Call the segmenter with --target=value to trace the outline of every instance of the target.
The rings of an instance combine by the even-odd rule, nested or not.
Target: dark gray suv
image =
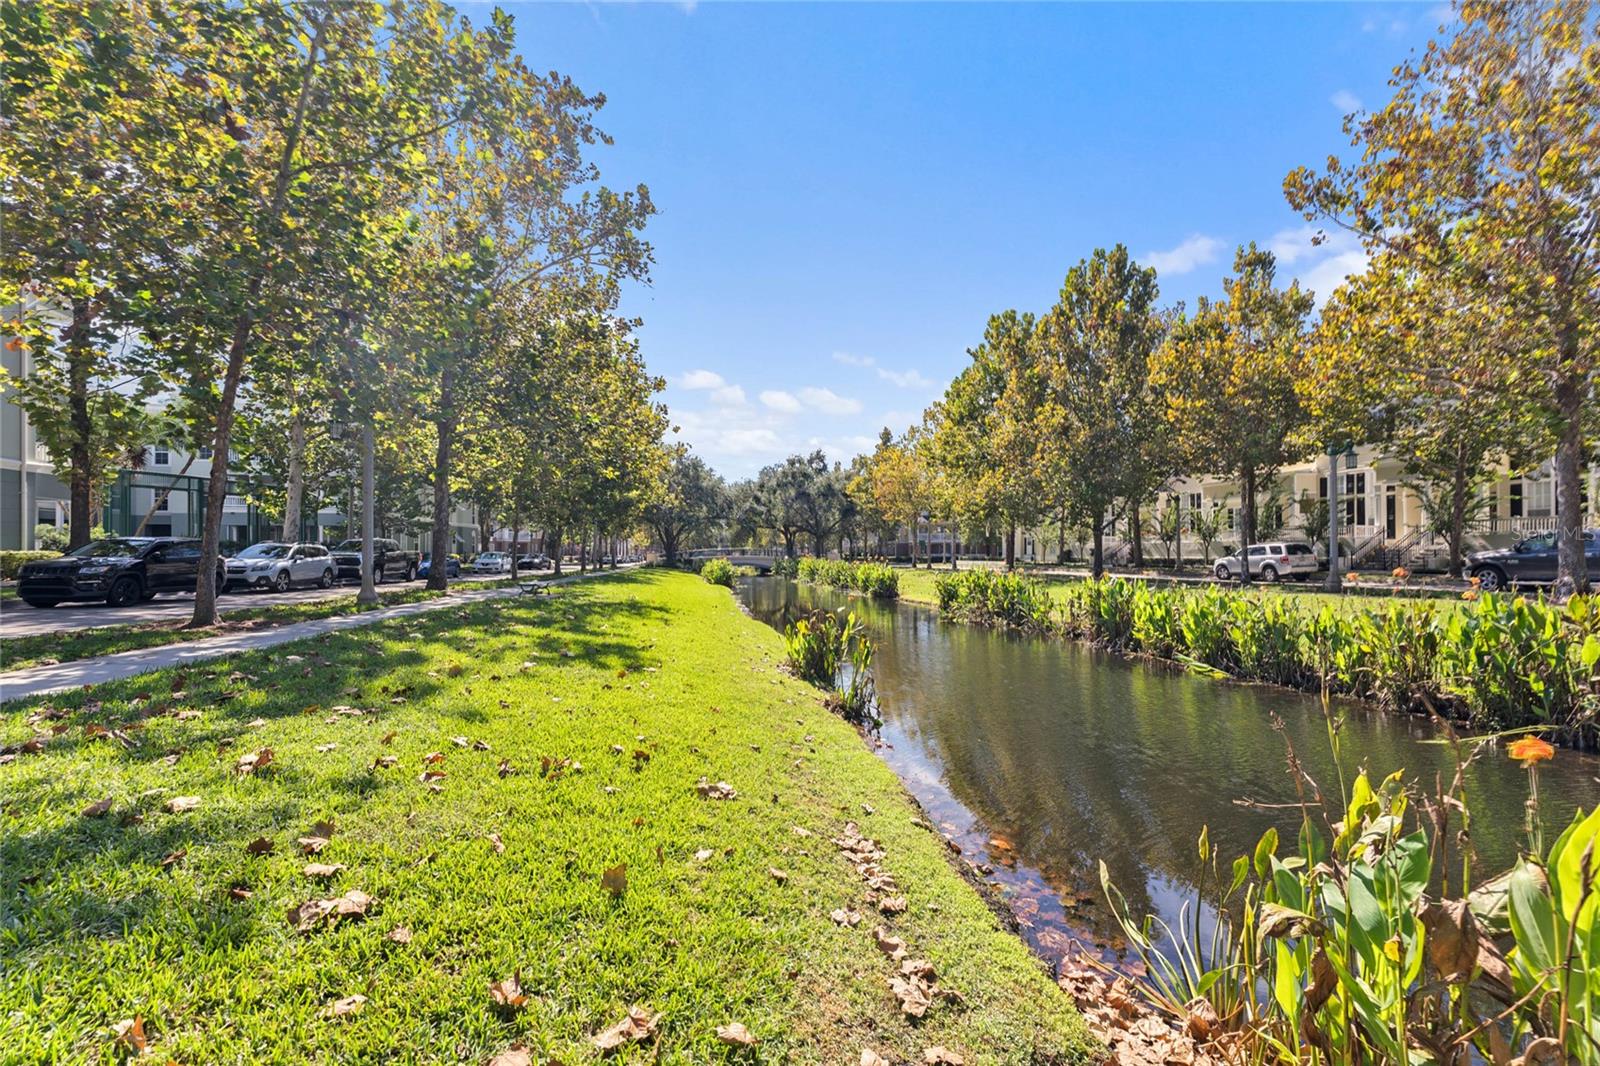
[[[1478,580],[1483,591],[1494,591],[1525,583],[1550,583],[1556,579],[1558,565],[1557,534],[1552,531],[1531,536],[1507,548],[1473,553],[1467,556],[1467,573]],[[1592,576],[1600,566],[1600,537],[1594,529],[1584,531],[1585,556]]]

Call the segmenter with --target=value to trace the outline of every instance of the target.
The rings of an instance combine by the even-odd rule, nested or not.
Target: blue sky
[[[520,47],[533,69],[555,69],[608,98],[599,123],[617,142],[594,155],[610,185],[648,184],[660,212],[647,231],[657,253],[652,285],[629,291],[624,310],[640,317],[647,364],[669,382],[665,395],[682,438],[726,476],[743,477],[788,454],[820,447],[839,460],[871,447],[879,428],[910,425],[963,365],[989,314],[1010,307],[1038,311],[1050,306],[1069,266],[1098,247],[1120,242],[1157,271],[1166,303],[1215,292],[1236,244],[1253,239],[1280,252],[1282,269],[1322,293],[1362,262],[1360,250],[1340,239],[1316,249],[1280,191],[1285,173],[1347,149],[1340,116],[1354,106],[1382,104],[1391,67],[1424,43],[1448,12],[1433,4],[733,4],[513,4]]]

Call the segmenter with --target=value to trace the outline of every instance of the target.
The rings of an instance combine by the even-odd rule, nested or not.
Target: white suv
[[[1302,542],[1270,542],[1250,545],[1247,555],[1250,575],[1265,582],[1274,582],[1291,577],[1298,581],[1305,581],[1320,568],[1312,545]],[[1214,573],[1219,580],[1230,581],[1240,575],[1240,562],[1237,554],[1215,560]]]

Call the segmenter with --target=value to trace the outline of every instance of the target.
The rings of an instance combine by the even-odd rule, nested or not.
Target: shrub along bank
[[[940,575],[935,582],[941,612],[954,619],[1065,635],[1126,653],[1146,654],[1236,678],[1351,695],[1399,712],[1435,710],[1486,731],[1538,727],[1571,744],[1593,748],[1600,739],[1600,606],[1592,597],[1575,597],[1563,606],[1521,596],[1486,593],[1460,605],[1401,600],[1359,609],[1303,608],[1293,597],[1208,588],[1203,591],[1157,587],[1115,578],[1048,589],[1038,581],[1013,574],[972,570]]]
[[[800,580],[825,585],[844,590],[858,592],[877,598],[896,598],[899,593],[899,574],[892,566],[877,562],[855,562],[804,557],[798,560],[796,573]]]

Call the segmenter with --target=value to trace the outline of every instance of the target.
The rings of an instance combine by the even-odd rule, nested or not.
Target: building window
[[[37,505],[36,513],[36,524],[54,527],[59,527],[64,524],[61,519],[61,510],[55,503]]]
[[[158,446],[153,450],[153,465],[160,467],[166,467],[170,465],[170,454],[168,449],[164,447]]]
[[[1321,476],[1318,480],[1318,499],[1328,499],[1328,480],[1326,476]]]
[[[163,492],[157,494],[154,508],[156,512],[167,512],[169,509],[170,493]]]
[[[202,460],[210,460],[213,456],[214,452],[212,446],[201,446],[198,450],[198,458]]]
[[[1509,517],[1518,518],[1524,517],[1524,501],[1523,492],[1524,488],[1522,480],[1513,480],[1509,486]]]

